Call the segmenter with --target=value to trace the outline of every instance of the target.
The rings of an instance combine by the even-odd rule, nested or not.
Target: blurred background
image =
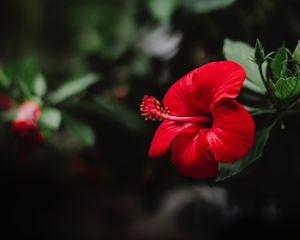
[[[90,0],[57,1],[45,0],[1,0],[0,4],[1,124],[0,128],[1,218],[4,223],[1,235],[8,233],[11,237],[50,239],[217,239],[252,239],[260,237],[283,237],[291,239],[299,239],[300,209],[300,163],[298,148],[300,127],[298,117],[290,119],[285,130],[274,129],[262,158],[238,175],[219,183],[190,179],[179,174],[169,160],[169,155],[157,160],[149,159],[147,153],[153,134],[159,123],[145,122],[139,115],[139,105],[143,94],[149,94],[161,99],[168,88],[173,82],[194,68],[211,61],[224,59],[222,52],[224,38],[242,41],[254,45],[256,38],[260,39],[267,52],[277,49],[283,44],[293,50],[300,36],[300,3],[296,0]],[[25,161],[19,146],[11,133],[11,119],[16,108],[30,97],[41,103],[42,116],[38,126],[44,137],[44,142],[28,154]]]

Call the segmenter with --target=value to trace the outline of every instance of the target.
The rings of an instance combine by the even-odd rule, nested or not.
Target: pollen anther
[[[163,116],[168,114],[168,112],[157,99],[152,96],[145,95],[143,98],[142,103],[140,106],[140,111],[143,113],[141,114],[144,118],[145,116],[145,120],[149,120],[148,119],[153,121],[158,120],[160,121],[165,117]]]
[[[175,114],[171,113],[169,109],[167,107],[163,107],[161,103],[155,98],[153,96],[145,95],[143,98],[142,102],[140,105],[141,116],[145,117],[145,120],[150,120],[154,121],[156,120],[160,121],[164,119],[165,119],[178,122],[195,122],[207,124],[207,123],[211,121],[209,116],[176,116]]]

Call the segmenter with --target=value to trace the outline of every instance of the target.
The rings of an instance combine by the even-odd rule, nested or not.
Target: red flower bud
[[[12,123],[12,132],[16,138],[20,141],[21,144],[29,150],[31,150],[36,147],[39,143],[41,143],[43,139],[37,125],[37,122],[41,114],[40,107],[36,102],[28,101],[24,103],[23,103],[19,109],[15,118]]]

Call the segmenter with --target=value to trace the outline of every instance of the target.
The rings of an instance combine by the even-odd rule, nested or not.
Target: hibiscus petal
[[[152,140],[152,142],[149,151],[149,156],[153,158],[157,158],[163,156],[168,150],[172,141],[179,133],[186,132],[192,132],[197,130],[200,128],[204,128],[200,125],[195,123],[192,123],[176,122],[168,120],[164,120],[159,126],[156,131]]]
[[[209,114],[209,105],[206,104],[205,101],[200,101],[196,99],[193,93],[193,86],[195,79],[194,77],[195,69],[177,81],[169,88],[163,99],[163,105],[169,109],[171,114],[173,113],[177,116],[196,116],[200,114],[207,115]]]
[[[232,61],[221,61],[217,62],[212,62],[202,66],[192,71],[174,83],[169,89],[165,95],[163,101],[164,106],[168,108],[171,112],[178,116],[196,116],[200,114],[208,115],[210,111],[210,107],[216,104],[220,100],[224,98],[236,98],[238,95],[245,79],[245,70],[239,65]]]
[[[200,101],[206,101],[206,104],[212,109],[221,99],[228,98],[236,98],[239,94],[246,76],[245,70],[238,64],[232,61],[227,60],[227,61],[212,62],[201,67],[195,70],[194,76],[193,89],[193,95]]]
[[[176,138],[172,144],[172,155],[171,160],[176,167],[179,172],[186,176],[189,176],[195,178],[210,178],[214,176],[217,172],[217,163],[214,159],[209,149],[209,145],[205,135],[204,135],[201,130],[193,133],[182,133]]]
[[[212,114],[213,124],[206,134],[212,153],[217,161],[222,162],[230,162],[238,160],[246,154],[254,142],[254,123],[252,118],[248,111],[240,104],[233,100],[229,99],[224,99],[216,105],[215,109],[212,110]]]

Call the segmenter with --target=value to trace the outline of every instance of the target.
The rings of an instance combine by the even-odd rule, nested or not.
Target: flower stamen
[[[202,116],[192,117],[188,117],[176,116],[172,115],[170,111],[167,107],[163,107],[161,103],[155,97],[151,96],[145,95],[140,106],[141,116],[145,117],[145,120],[150,120],[154,121],[156,120],[160,121],[164,119],[167,119],[172,121],[183,122],[192,122],[207,123],[211,121],[210,117]]]

